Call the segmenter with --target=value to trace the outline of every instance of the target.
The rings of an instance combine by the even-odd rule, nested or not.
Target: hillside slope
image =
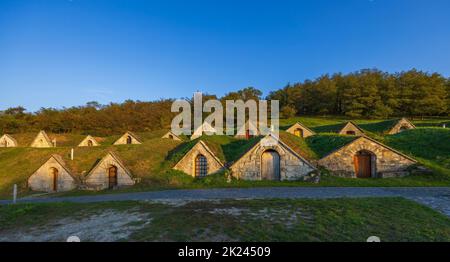
[[[120,157],[135,177],[140,178],[140,182],[132,190],[143,190],[167,188],[204,187],[287,185],[311,185],[300,182],[279,182],[261,181],[257,182],[235,181],[228,183],[223,175],[211,176],[205,179],[195,179],[171,168],[198,140],[182,142],[159,138],[168,130],[162,130],[153,132],[136,133],[144,143],[140,145],[127,145],[113,146],[112,144],[120,135],[98,138],[102,145],[98,147],[80,148],[76,146],[85,136],[73,134],[67,134],[61,135],[49,134],[50,138],[56,138],[59,146],[55,148],[31,148],[27,147],[9,148],[0,148],[0,198],[10,197],[13,184],[18,184],[21,195],[31,193],[26,189],[28,177],[36,170],[53,154],[60,154],[74,174],[81,177],[85,176],[108,151],[113,151]],[[450,129],[436,128],[431,127],[413,129],[393,136],[384,136],[368,132],[370,136],[400,151],[417,159],[420,163],[433,170],[435,174],[421,177],[411,177],[400,179],[366,180],[342,179],[329,176],[324,176],[320,185],[335,186],[375,186],[379,185],[389,186],[393,185],[402,186],[450,185]],[[356,138],[332,133],[321,133],[303,140],[281,130],[280,135],[282,140],[298,153],[309,160],[316,160]],[[230,163],[236,160],[258,142],[261,138],[253,138],[249,140],[242,140],[227,136],[205,136],[201,138],[224,163]],[[31,142],[35,134],[22,134],[14,136],[19,140]],[[70,148],[74,148],[74,161],[70,160]],[[308,123],[320,124],[319,120],[310,118]],[[326,125],[330,125],[333,120],[325,119]],[[295,123],[299,119],[291,119]]]

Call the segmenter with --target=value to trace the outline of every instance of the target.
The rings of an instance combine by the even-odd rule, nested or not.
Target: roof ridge
[[[265,136],[254,145],[245,152],[235,161],[230,165],[230,169],[232,167],[240,160],[251,151],[259,145],[262,141],[264,139],[270,136],[271,137],[276,138],[277,141],[286,148],[297,157],[314,169],[316,169],[310,162],[299,154],[283,141],[280,136],[277,136],[273,133],[271,132]]]
[[[355,142],[361,139],[367,139],[379,145],[396,153],[406,158],[415,162],[417,162],[418,161],[409,156],[403,153],[384,144],[364,134],[364,135],[359,136],[340,147],[336,149],[331,151],[319,159],[320,160],[321,160],[331,155],[336,152],[337,152]]]

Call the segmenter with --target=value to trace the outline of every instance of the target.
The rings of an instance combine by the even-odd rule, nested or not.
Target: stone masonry
[[[47,135],[45,131],[40,131],[31,144],[31,147],[42,148],[53,147],[53,144],[49,137]]]
[[[354,158],[355,155],[362,150],[370,152],[373,156],[372,162],[376,163],[374,166],[375,169],[374,176],[382,178],[402,176],[405,175],[408,168],[417,162],[413,159],[384,145],[379,142],[364,136],[359,138],[358,138],[345,146],[335,151],[319,160],[319,165],[325,167],[330,170],[336,175],[347,177],[356,177],[355,171]]]
[[[363,130],[358,127],[355,123],[351,122],[347,122],[343,128],[338,132],[341,135],[348,135],[348,132],[354,132],[354,135],[359,136],[365,135],[364,134]]]
[[[6,134],[1,137],[0,138],[0,147],[17,147],[18,145],[17,141],[11,136],[7,134]]]
[[[90,189],[100,190],[105,189],[109,187],[109,179],[108,174],[109,168],[113,167],[113,166],[117,167],[117,185],[118,187],[135,185],[135,182],[131,176],[131,172],[125,167],[123,163],[118,156],[111,152],[104,156],[100,161],[89,173],[86,177],[84,182],[86,186]]]
[[[388,132],[390,135],[399,133],[403,130],[412,129],[416,128],[415,127],[410,121],[405,118],[403,118],[397,122]]]
[[[204,142],[200,140],[200,141],[196,143],[192,149],[187,153],[185,155],[174,167],[175,170],[181,171],[192,176],[195,176],[195,160],[197,156],[201,154],[206,157],[207,161],[208,171],[208,175],[212,174],[224,169],[224,165],[222,163],[214,154],[211,150]]]
[[[91,142],[92,146],[97,146],[101,145],[96,141],[96,139],[90,135],[89,135],[84,139],[82,140],[78,146],[81,147],[86,147],[90,146],[90,143],[88,142]]]
[[[53,155],[40,167],[29,177],[28,181],[28,185],[33,191],[48,192],[54,192],[54,179],[52,170],[54,167],[57,171],[57,185],[56,187],[58,192],[64,191],[68,191],[76,188],[78,183],[76,177],[72,175],[68,168],[66,166],[62,158],[58,155]]]
[[[131,140],[131,144],[141,144],[141,142],[136,135],[130,132],[127,132],[118,139],[114,142],[114,145],[121,145],[128,144],[127,141],[130,136]]]
[[[268,135],[246,153],[230,167],[233,176],[239,179],[248,180],[261,180],[261,158],[263,153],[268,150],[274,150],[280,155],[280,180],[298,180],[316,170],[314,167],[285,144],[281,141],[276,139],[273,135]]]
[[[310,129],[304,125],[300,123],[297,123],[293,125],[288,129],[285,131],[294,135],[295,135],[295,131],[298,129],[300,129],[304,132],[302,132],[303,136],[301,137],[306,138],[308,138],[307,137],[315,135],[315,132]]]

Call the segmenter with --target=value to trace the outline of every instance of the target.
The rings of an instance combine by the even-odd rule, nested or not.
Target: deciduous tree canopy
[[[350,117],[381,118],[395,116],[438,116],[450,114],[450,80],[437,73],[431,74],[415,70],[392,74],[376,70],[362,70],[357,72],[345,75],[341,74],[325,75],[313,80],[307,80],[301,83],[290,84],[282,89],[270,93],[268,99],[279,99],[281,108],[288,106],[295,108],[298,114],[319,115],[342,115]]]
[[[437,73],[427,73],[415,70],[392,74],[376,70],[362,70],[354,73],[327,75],[322,76],[316,79],[288,85],[281,89],[270,93],[267,99],[275,99],[280,101],[280,109],[281,117],[291,117],[295,115],[340,115],[350,117],[379,118],[405,116],[409,117],[418,116],[450,116],[450,80]],[[59,109],[45,108],[33,113],[26,112],[25,108],[19,106],[0,112],[0,133],[14,133],[45,130],[57,133],[66,133],[70,132],[97,135],[108,135],[120,133],[128,130],[135,131],[147,131],[170,127],[171,121],[175,114],[170,112],[173,99],[166,99],[157,101],[145,102],[128,100],[122,103],[111,103],[107,105],[102,105],[94,101],[83,106]],[[250,99],[260,100],[262,94],[261,90],[251,87],[228,93],[220,98],[223,104],[225,100]],[[203,101],[210,99],[218,99],[214,94],[208,94],[203,96]]]

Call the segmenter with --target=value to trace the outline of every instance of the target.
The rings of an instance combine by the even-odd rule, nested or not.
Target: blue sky
[[[82,105],[89,101],[98,101],[102,103],[120,102],[126,99],[147,100],[187,97],[197,90],[220,95],[249,86],[259,88],[266,94],[287,84],[317,77],[324,73],[347,72],[373,67],[392,72],[416,68],[427,71],[436,71],[450,77],[450,1],[444,0],[304,0],[289,1],[241,0],[178,1],[100,0],[0,0],[0,109],[21,105],[32,111],[45,107],[57,107]]]

